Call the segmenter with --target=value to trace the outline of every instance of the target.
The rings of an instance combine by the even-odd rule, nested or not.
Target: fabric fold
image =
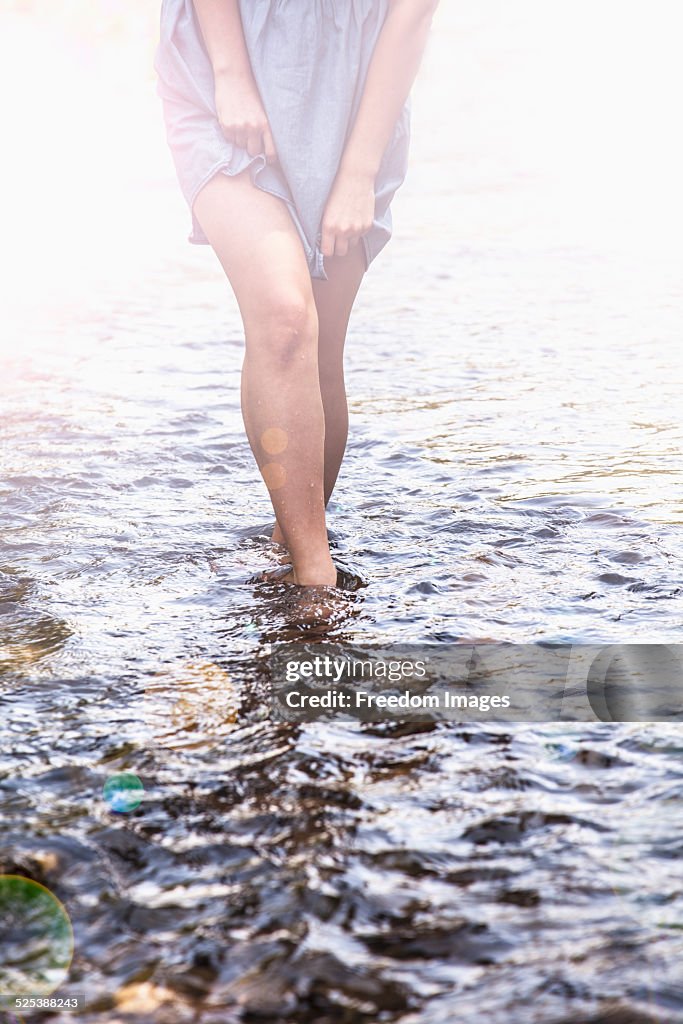
[[[281,198],[287,205],[303,245],[311,276],[326,278],[320,246],[321,218],[361,99],[370,61],[388,9],[388,0],[316,0],[304,4],[297,0],[239,0],[247,51],[272,132],[279,161],[268,165],[264,155],[253,156],[224,138],[215,109],[213,73],[192,0],[162,0],[159,41],[154,58],[158,94],[162,99],[167,136],[181,189],[191,211],[190,243],[209,244],[191,208],[200,189],[215,173],[237,174],[249,167],[253,185]],[[410,128],[410,99],[402,109],[375,182],[375,215],[372,227],[363,239],[367,267],[388,241],[392,232],[390,202],[407,172]]]

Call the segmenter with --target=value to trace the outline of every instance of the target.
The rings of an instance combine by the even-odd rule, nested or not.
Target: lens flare
[[[261,437],[261,443],[263,448],[269,455],[273,456],[281,454],[287,448],[288,442],[288,437],[287,432],[280,428],[276,427],[266,428]]]
[[[103,797],[110,810],[115,813],[129,813],[138,808],[144,798],[144,786],[138,777],[131,773],[120,773],[109,778],[103,788]]]
[[[269,491],[279,490],[284,486],[287,480],[287,473],[285,467],[276,462],[269,462],[261,467],[261,471],[265,484]]]
[[[564,725],[555,729],[546,730],[546,739],[544,743],[544,749],[545,755],[548,760],[560,763],[572,762],[580,754],[582,744],[586,739],[586,731],[585,726],[578,726]]]
[[[0,991],[5,997],[16,998],[24,995],[49,996],[64,983],[69,971],[74,947],[73,931],[68,914],[57,898],[44,886],[26,877],[15,875],[0,875]]]

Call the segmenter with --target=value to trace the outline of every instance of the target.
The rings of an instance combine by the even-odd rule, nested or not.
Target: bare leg
[[[284,202],[252,185],[248,170],[232,178],[218,173],[204,186],[194,202],[194,212],[221,263],[235,293],[244,324],[246,347],[242,381],[242,402],[248,439],[265,482],[293,564],[293,582],[309,585],[333,585],[337,578],[327,542],[324,497],[324,417],[318,372],[318,320],[309,271],[299,237]]]
[[[357,243],[344,258],[338,256],[325,258],[325,268],[329,280],[313,279],[312,284],[319,322],[318,351],[318,368],[325,423],[324,466],[324,497],[326,506],[335,485],[345,450],[348,430],[348,412],[344,379],[343,354],[350,314],[366,268],[362,243]],[[272,539],[279,544],[287,544],[278,521],[273,532]]]

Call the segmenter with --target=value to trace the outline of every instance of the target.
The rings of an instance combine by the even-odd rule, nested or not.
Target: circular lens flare
[[[138,777],[131,773],[120,773],[109,778],[103,788],[103,797],[110,810],[115,813],[129,813],[140,807],[144,794],[144,786]]]
[[[73,954],[74,943],[72,926],[66,910],[56,897],[44,886],[26,877],[15,875],[0,875],[0,993],[11,998],[27,995],[48,996],[57,990],[64,982],[68,974]]]

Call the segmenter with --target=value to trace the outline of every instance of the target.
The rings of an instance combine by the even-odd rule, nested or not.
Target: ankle
[[[285,547],[287,546],[285,538],[283,533],[278,524],[276,524],[272,532],[271,537],[271,541],[281,546]]]
[[[295,581],[300,585],[308,586],[335,585],[337,578],[337,570],[330,556],[326,559],[315,562],[308,562],[296,565],[294,569],[294,573]]]

